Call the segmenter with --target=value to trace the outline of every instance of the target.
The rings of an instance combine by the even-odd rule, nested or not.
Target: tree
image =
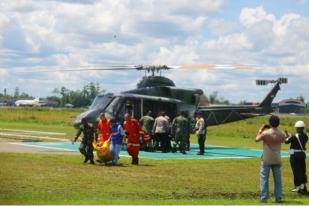
[[[91,83],[84,85],[82,90],[77,90],[75,91],[67,89],[63,85],[60,89],[56,88],[52,91],[55,95],[59,95],[59,98],[61,106],[63,106],[68,103],[70,103],[74,105],[74,107],[82,107],[89,106],[93,100],[100,92],[100,87],[98,83],[89,82]]]
[[[16,87],[14,93],[14,97],[17,98],[19,97],[19,89],[20,88]]]
[[[209,96],[209,100],[210,104],[229,104],[229,101],[224,99],[224,97],[218,97],[218,93],[219,92],[215,91],[210,95]]]
[[[69,102],[68,100],[69,98],[68,99],[68,94],[69,90],[63,86],[60,88],[61,102],[61,106],[63,106]]]

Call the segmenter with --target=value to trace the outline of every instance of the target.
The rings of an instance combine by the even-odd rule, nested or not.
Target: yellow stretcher
[[[110,138],[104,142],[101,146],[97,144],[96,140],[93,141],[93,147],[95,151],[96,149],[96,152],[98,159],[105,163],[106,163],[113,160],[113,155],[111,151],[110,150],[110,146],[111,142]]]

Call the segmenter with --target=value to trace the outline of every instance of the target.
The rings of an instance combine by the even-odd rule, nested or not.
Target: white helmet
[[[305,127],[305,123],[302,121],[298,121],[295,123],[295,127],[298,128],[304,128]]]

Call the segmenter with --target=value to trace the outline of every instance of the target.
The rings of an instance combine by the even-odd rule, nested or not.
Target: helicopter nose
[[[77,129],[81,124],[81,119],[76,119],[75,121],[74,119],[73,126]]]

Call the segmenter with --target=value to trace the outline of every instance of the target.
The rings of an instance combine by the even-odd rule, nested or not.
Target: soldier
[[[84,163],[87,163],[90,159],[90,164],[95,164],[93,158],[93,147],[92,143],[95,137],[96,139],[97,137],[96,129],[93,126],[89,124],[85,118],[84,117],[81,121],[82,124],[81,124],[77,133],[76,136],[72,142],[72,144],[74,144],[82,132],[83,134],[83,138],[80,145],[79,150],[81,154],[85,156]]]
[[[154,118],[151,116],[152,112],[150,111],[148,111],[146,115],[141,118],[139,122],[140,126],[142,126],[142,129],[143,131],[148,133],[151,134],[154,122]]]
[[[189,116],[189,114],[186,110],[185,115],[185,119],[186,117],[189,123],[188,126],[188,131],[189,131],[186,138],[186,150],[189,151],[190,151],[190,135],[193,129],[192,128],[192,120]]]
[[[138,156],[140,148],[140,137],[142,133],[142,131],[137,120],[131,117],[132,116],[128,113],[126,113],[124,119],[125,119],[124,124],[124,128],[127,139],[127,150],[130,156],[132,156],[132,160],[131,164],[139,165],[139,160]]]
[[[150,111],[148,111],[146,115],[141,118],[139,122],[140,126],[142,126],[142,130],[147,134],[151,136],[151,140],[150,142],[145,145],[145,149],[152,149],[153,145],[153,137],[150,135],[152,134],[152,130],[154,122],[154,118],[151,116],[152,112]]]
[[[181,153],[186,154],[186,148],[187,138],[189,134],[189,122],[187,118],[185,116],[185,112],[181,112],[179,116],[178,116],[173,120],[172,127],[172,135],[175,139],[176,144],[180,146],[179,147]],[[174,146],[176,146],[175,144]]]

